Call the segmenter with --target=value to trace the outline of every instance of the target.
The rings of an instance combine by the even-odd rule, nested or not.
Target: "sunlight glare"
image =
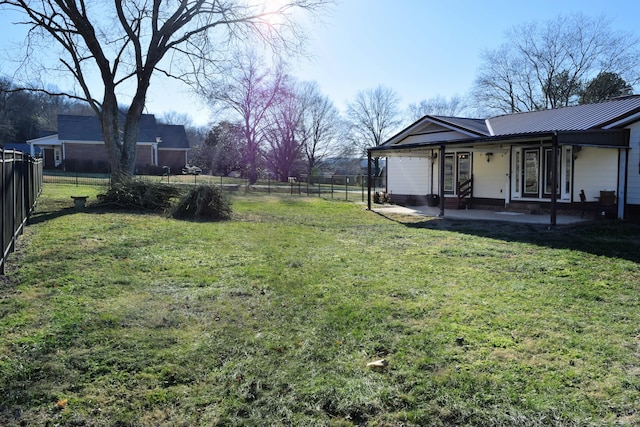
[[[283,20],[283,14],[277,11],[282,11],[287,15],[290,11],[290,5],[295,2],[291,0],[249,0],[249,5],[256,8],[255,9],[258,13],[265,14],[264,19],[265,23],[272,25],[280,24]]]

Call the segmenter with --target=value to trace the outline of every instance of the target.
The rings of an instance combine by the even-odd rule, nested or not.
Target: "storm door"
[[[445,171],[444,176],[444,189],[446,194],[455,194],[458,184],[467,181],[471,178],[471,158],[470,153],[467,152],[463,153],[449,153],[445,155],[444,168]]]

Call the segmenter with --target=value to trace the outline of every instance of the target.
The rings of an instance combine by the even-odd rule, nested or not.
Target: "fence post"
[[[5,250],[6,246],[5,237],[5,225],[4,223],[6,207],[5,206],[5,191],[6,191],[4,179],[5,175],[5,159],[4,150],[0,149],[0,154],[1,156],[0,161],[1,165],[0,170],[0,188],[2,191],[0,203],[2,224],[0,241],[1,241],[0,268],[0,274],[5,275]]]
[[[345,176],[345,201],[348,201],[348,189],[349,177],[347,176]]]
[[[15,248],[15,235],[17,215],[17,203],[16,199],[17,195],[16,165],[16,159],[15,150],[12,153],[12,171],[11,169],[12,177],[11,179],[12,183],[12,207],[13,205],[12,214],[12,226],[11,224],[12,235],[10,247],[10,252],[14,252]]]

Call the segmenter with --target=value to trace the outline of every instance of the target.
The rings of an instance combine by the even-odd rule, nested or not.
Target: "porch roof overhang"
[[[629,149],[630,129],[592,129],[583,131],[564,131],[542,132],[523,134],[493,136],[441,141],[420,142],[406,144],[384,145],[369,148],[368,153],[375,157],[431,157],[433,150],[438,150],[442,146],[473,151],[507,150],[510,145],[523,145],[537,143],[551,142],[556,138],[557,145],[589,146],[601,148]]]

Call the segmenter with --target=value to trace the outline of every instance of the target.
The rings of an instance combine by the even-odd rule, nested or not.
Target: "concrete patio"
[[[528,214],[516,212],[505,212],[476,209],[446,209],[443,217],[447,219],[470,220],[479,220],[548,225],[551,223],[549,214]],[[419,206],[379,205],[372,205],[372,210],[381,214],[393,213],[431,217],[438,217],[440,212],[439,207]],[[578,215],[556,215],[556,225],[568,225],[592,221],[594,218],[592,213],[587,213],[583,219]]]

